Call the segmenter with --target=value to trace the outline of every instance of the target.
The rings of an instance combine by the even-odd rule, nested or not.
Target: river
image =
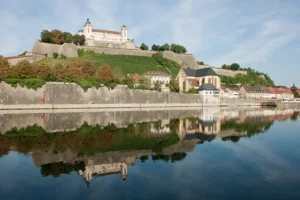
[[[148,199],[300,199],[300,109],[246,108],[204,108],[197,110],[193,109],[183,110],[127,109],[107,110],[0,111],[0,199]]]

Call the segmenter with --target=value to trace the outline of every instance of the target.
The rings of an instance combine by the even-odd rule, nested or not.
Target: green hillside
[[[123,75],[137,73],[141,75],[142,74],[148,71],[158,71],[165,72],[173,76],[177,75],[180,69],[179,64],[178,66],[174,65],[170,66],[166,65],[162,65],[153,57],[140,56],[124,55],[112,55],[84,52],[84,55],[80,56],[78,59],[86,61],[91,61],[95,67],[99,67],[102,64],[106,64],[110,65],[113,71],[119,70]],[[41,63],[45,63],[53,65],[60,63],[61,64],[66,64],[75,58],[47,58],[37,62]]]

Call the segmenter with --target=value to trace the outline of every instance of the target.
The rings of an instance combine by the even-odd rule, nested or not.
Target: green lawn
[[[99,67],[102,64],[107,64],[111,66],[114,71],[119,70],[123,75],[136,73],[140,74],[140,75],[148,71],[158,71],[165,72],[174,76],[176,76],[178,73],[180,69],[176,67],[168,68],[161,65],[152,57],[139,56],[123,55],[113,55],[99,54],[101,55],[91,56],[87,56],[79,57],[78,59],[87,61],[91,61],[94,65],[95,67]],[[47,58],[37,62],[46,63],[53,65],[60,63],[62,64],[66,64],[75,58],[57,59],[51,58]]]

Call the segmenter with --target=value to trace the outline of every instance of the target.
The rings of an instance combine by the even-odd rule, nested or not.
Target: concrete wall
[[[189,104],[202,103],[198,95],[192,95],[176,93],[167,93],[145,90],[133,90],[129,89],[125,86],[118,86],[112,90],[105,87],[102,87],[98,89],[94,88],[89,88],[86,92],[79,86],[73,83],[54,83],[56,82],[47,83],[41,88],[36,91],[18,86],[15,88],[1,81],[0,86],[0,106],[9,105],[25,105],[32,104],[36,105],[43,104],[40,98],[45,98],[45,104],[55,105],[56,104],[117,104],[166,104]]]
[[[56,52],[60,55],[61,54],[63,54],[68,57],[78,57],[76,45],[75,44],[71,44],[65,43],[61,45],[51,44],[47,43],[43,43],[38,40],[36,40],[32,48],[32,52],[40,53],[41,54],[47,54],[48,57],[53,57],[53,53]]]

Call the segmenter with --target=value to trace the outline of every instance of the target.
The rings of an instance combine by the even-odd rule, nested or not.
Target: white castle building
[[[130,41],[128,41],[128,30],[126,26],[124,25],[122,26],[120,31],[114,31],[97,29],[93,29],[93,27],[89,19],[88,18],[84,26],[84,29],[77,32],[79,33],[76,34],[83,35],[84,35],[86,39],[86,46],[97,46],[97,43],[104,43],[119,44],[123,44],[129,42],[130,44]]]

